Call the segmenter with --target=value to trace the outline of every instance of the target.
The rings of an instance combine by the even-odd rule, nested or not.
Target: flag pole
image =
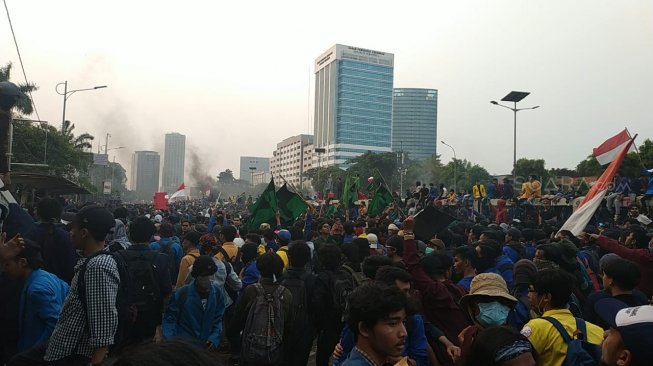
[[[632,146],[635,148],[636,152],[637,155],[643,168],[646,168],[638,148],[636,144],[635,143],[635,139],[638,135],[639,134],[635,134],[635,136],[632,136]],[[630,133],[629,134],[630,136]]]
[[[287,186],[288,184],[292,189],[293,193],[294,193],[300,197],[313,212],[314,207],[307,201],[304,198],[301,194],[299,194],[295,186],[291,183],[287,182],[285,178],[280,174],[279,175]]]

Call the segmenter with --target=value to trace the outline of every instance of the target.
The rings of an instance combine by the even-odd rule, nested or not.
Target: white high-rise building
[[[167,133],[165,136],[165,142],[164,159],[162,177],[162,190],[170,194],[176,191],[180,184],[184,183],[185,155],[185,135],[177,133]]]
[[[313,135],[302,135],[287,138],[277,144],[277,149],[273,152],[273,156],[270,162],[270,169],[276,185],[281,186],[286,181],[293,184],[296,188],[300,188],[301,183],[308,180],[302,176],[305,172],[313,167]]]
[[[240,172],[239,179],[252,183],[252,176],[261,173],[269,174],[270,170],[270,159],[262,157],[240,156]]]

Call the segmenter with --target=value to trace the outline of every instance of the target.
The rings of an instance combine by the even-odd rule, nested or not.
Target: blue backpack
[[[601,356],[601,346],[592,344],[587,341],[586,324],[584,320],[576,318],[576,331],[573,339],[568,333],[561,323],[553,317],[541,317],[548,321],[558,330],[564,341],[568,346],[566,358],[563,363],[563,366],[594,366],[599,365],[599,361]]]

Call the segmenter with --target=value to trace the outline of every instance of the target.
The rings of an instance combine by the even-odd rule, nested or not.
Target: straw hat
[[[499,297],[509,301],[514,306],[518,300],[509,293],[505,280],[500,275],[493,273],[484,273],[476,275],[472,280],[470,287],[470,293],[462,297],[460,301],[461,307],[468,309],[469,301],[482,297]]]

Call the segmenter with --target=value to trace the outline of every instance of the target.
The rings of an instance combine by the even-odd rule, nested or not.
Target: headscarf
[[[115,219],[115,225],[113,229],[113,232],[109,234],[107,240],[109,245],[113,245],[111,244],[117,243],[121,245],[123,249],[126,249],[132,245],[127,236],[126,228],[123,222],[119,219]]]

